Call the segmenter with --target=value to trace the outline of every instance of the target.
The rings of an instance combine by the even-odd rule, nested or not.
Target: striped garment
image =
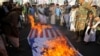
[[[38,31],[37,29],[31,29],[29,35],[27,39],[28,39],[28,42],[32,50],[32,52],[33,56],[42,56],[43,52],[41,49],[44,47],[47,47],[45,43],[46,41],[51,40],[58,37],[62,37],[64,35],[56,28],[47,28],[43,29],[44,30],[40,33],[42,34],[38,34],[37,35]],[[75,49],[71,44],[68,40],[68,45]],[[78,55],[79,56],[83,56],[78,52],[77,51]]]

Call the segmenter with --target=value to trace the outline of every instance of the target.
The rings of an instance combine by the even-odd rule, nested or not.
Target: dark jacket
[[[17,25],[18,25],[18,21],[20,17],[19,18],[20,14],[20,11],[21,13],[20,9],[16,8],[12,9],[12,10],[8,15],[8,16],[3,19],[4,24],[3,22],[3,28],[2,28],[5,34],[8,35],[18,37],[19,35],[19,31]]]

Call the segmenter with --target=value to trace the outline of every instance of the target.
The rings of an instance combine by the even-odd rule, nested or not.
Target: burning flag
[[[67,40],[62,37],[57,37],[59,38],[56,38],[52,40],[50,40],[45,43],[47,46],[47,48],[43,48],[44,53],[43,54],[42,56],[76,56],[76,51],[71,47],[69,46],[71,45],[67,45],[69,44],[65,41]]]
[[[67,38],[66,40],[66,36],[65,38],[62,33],[55,27],[53,27],[49,25],[43,25],[39,23],[37,25],[34,21],[34,19],[30,14],[29,17],[31,25],[31,29],[28,37],[28,41],[30,46],[32,50],[33,56],[82,56],[79,52],[75,50],[75,49],[68,40]]]

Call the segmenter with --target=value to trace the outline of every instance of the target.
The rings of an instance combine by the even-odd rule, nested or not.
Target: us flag
[[[39,34],[38,35],[38,30],[34,28],[32,29],[31,29],[27,39],[28,39],[28,42],[32,50],[32,52],[33,56],[42,56],[42,52],[44,51],[40,50],[45,46],[46,46],[44,43],[49,40],[59,37],[63,36],[63,34],[56,28],[46,28],[42,29],[41,33]],[[69,41],[68,41],[70,46],[72,46],[73,47]],[[79,56],[83,56],[79,53],[78,51]]]
[[[44,38],[44,37],[48,38],[52,38],[60,36],[62,36],[62,35],[58,29],[54,28],[46,28],[42,30],[40,35],[39,33],[38,35],[38,30],[36,29],[31,29],[30,33],[29,38]]]

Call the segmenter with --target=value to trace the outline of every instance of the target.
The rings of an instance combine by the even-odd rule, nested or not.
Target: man
[[[42,3],[38,9],[39,15],[39,19],[41,23],[46,24],[47,22],[46,18],[44,14],[44,5],[43,7]]]
[[[59,24],[60,24],[60,22],[61,10],[59,6],[59,4],[57,4],[56,7],[55,11],[56,17],[56,23]]]
[[[95,29],[96,29],[96,41],[99,45],[100,43],[100,17],[97,17],[94,19],[96,22],[95,26],[94,24],[92,28]]]
[[[77,11],[76,6],[72,6],[72,8],[70,14],[70,31],[75,31],[75,25],[76,13]]]
[[[50,8],[49,8],[51,12],[50,15],[51,13],[50,18],[51,25],[52,23],[54,25],[56,23],[55,18],[55,5],[56,4],[52,3],[50,4]]]
[[[65,7],[64,10],[65,8],[64,17],[64,21],[65,19],[67,29],[71,28],[70,27],[70,22],[69,24],[70,17],[71,5],[68,4],[68,2],[65,3]]]
[[[32,15],[33,15],[34,18],[35,11],[35,7],[34,9],[32,4],[32,7],[30,4],[29,8],[28,13]]]
[[[49,5],[46,4],[44,10],[44,14],[46,18],[47,22],[48,25],[50,22],[50,14]]]
[[[77,39],[77,42],[80,42],[82,38],[83,34],[83,31],[85,27],[85,23],[87,16],[87,14],[88,10],[86,4],[88,3],[85,3],[85,0],[79,0],[80,6],[79,7],[77,6],[78,11],[76,13],[76,22],[75,23],[76,33],[77,37],[76,35]]]
[[[7,36],[8,40],[10,40],[11,43],[14,47],[19,48],[19,36],[18,23],[20,18],[21,12],[22,10],[19,8],[15,8],[17,7],[13,8],[11,12],[9,13],[7,17],[3,19],[3,21],[4,23],[2,28],[5,35]]]

